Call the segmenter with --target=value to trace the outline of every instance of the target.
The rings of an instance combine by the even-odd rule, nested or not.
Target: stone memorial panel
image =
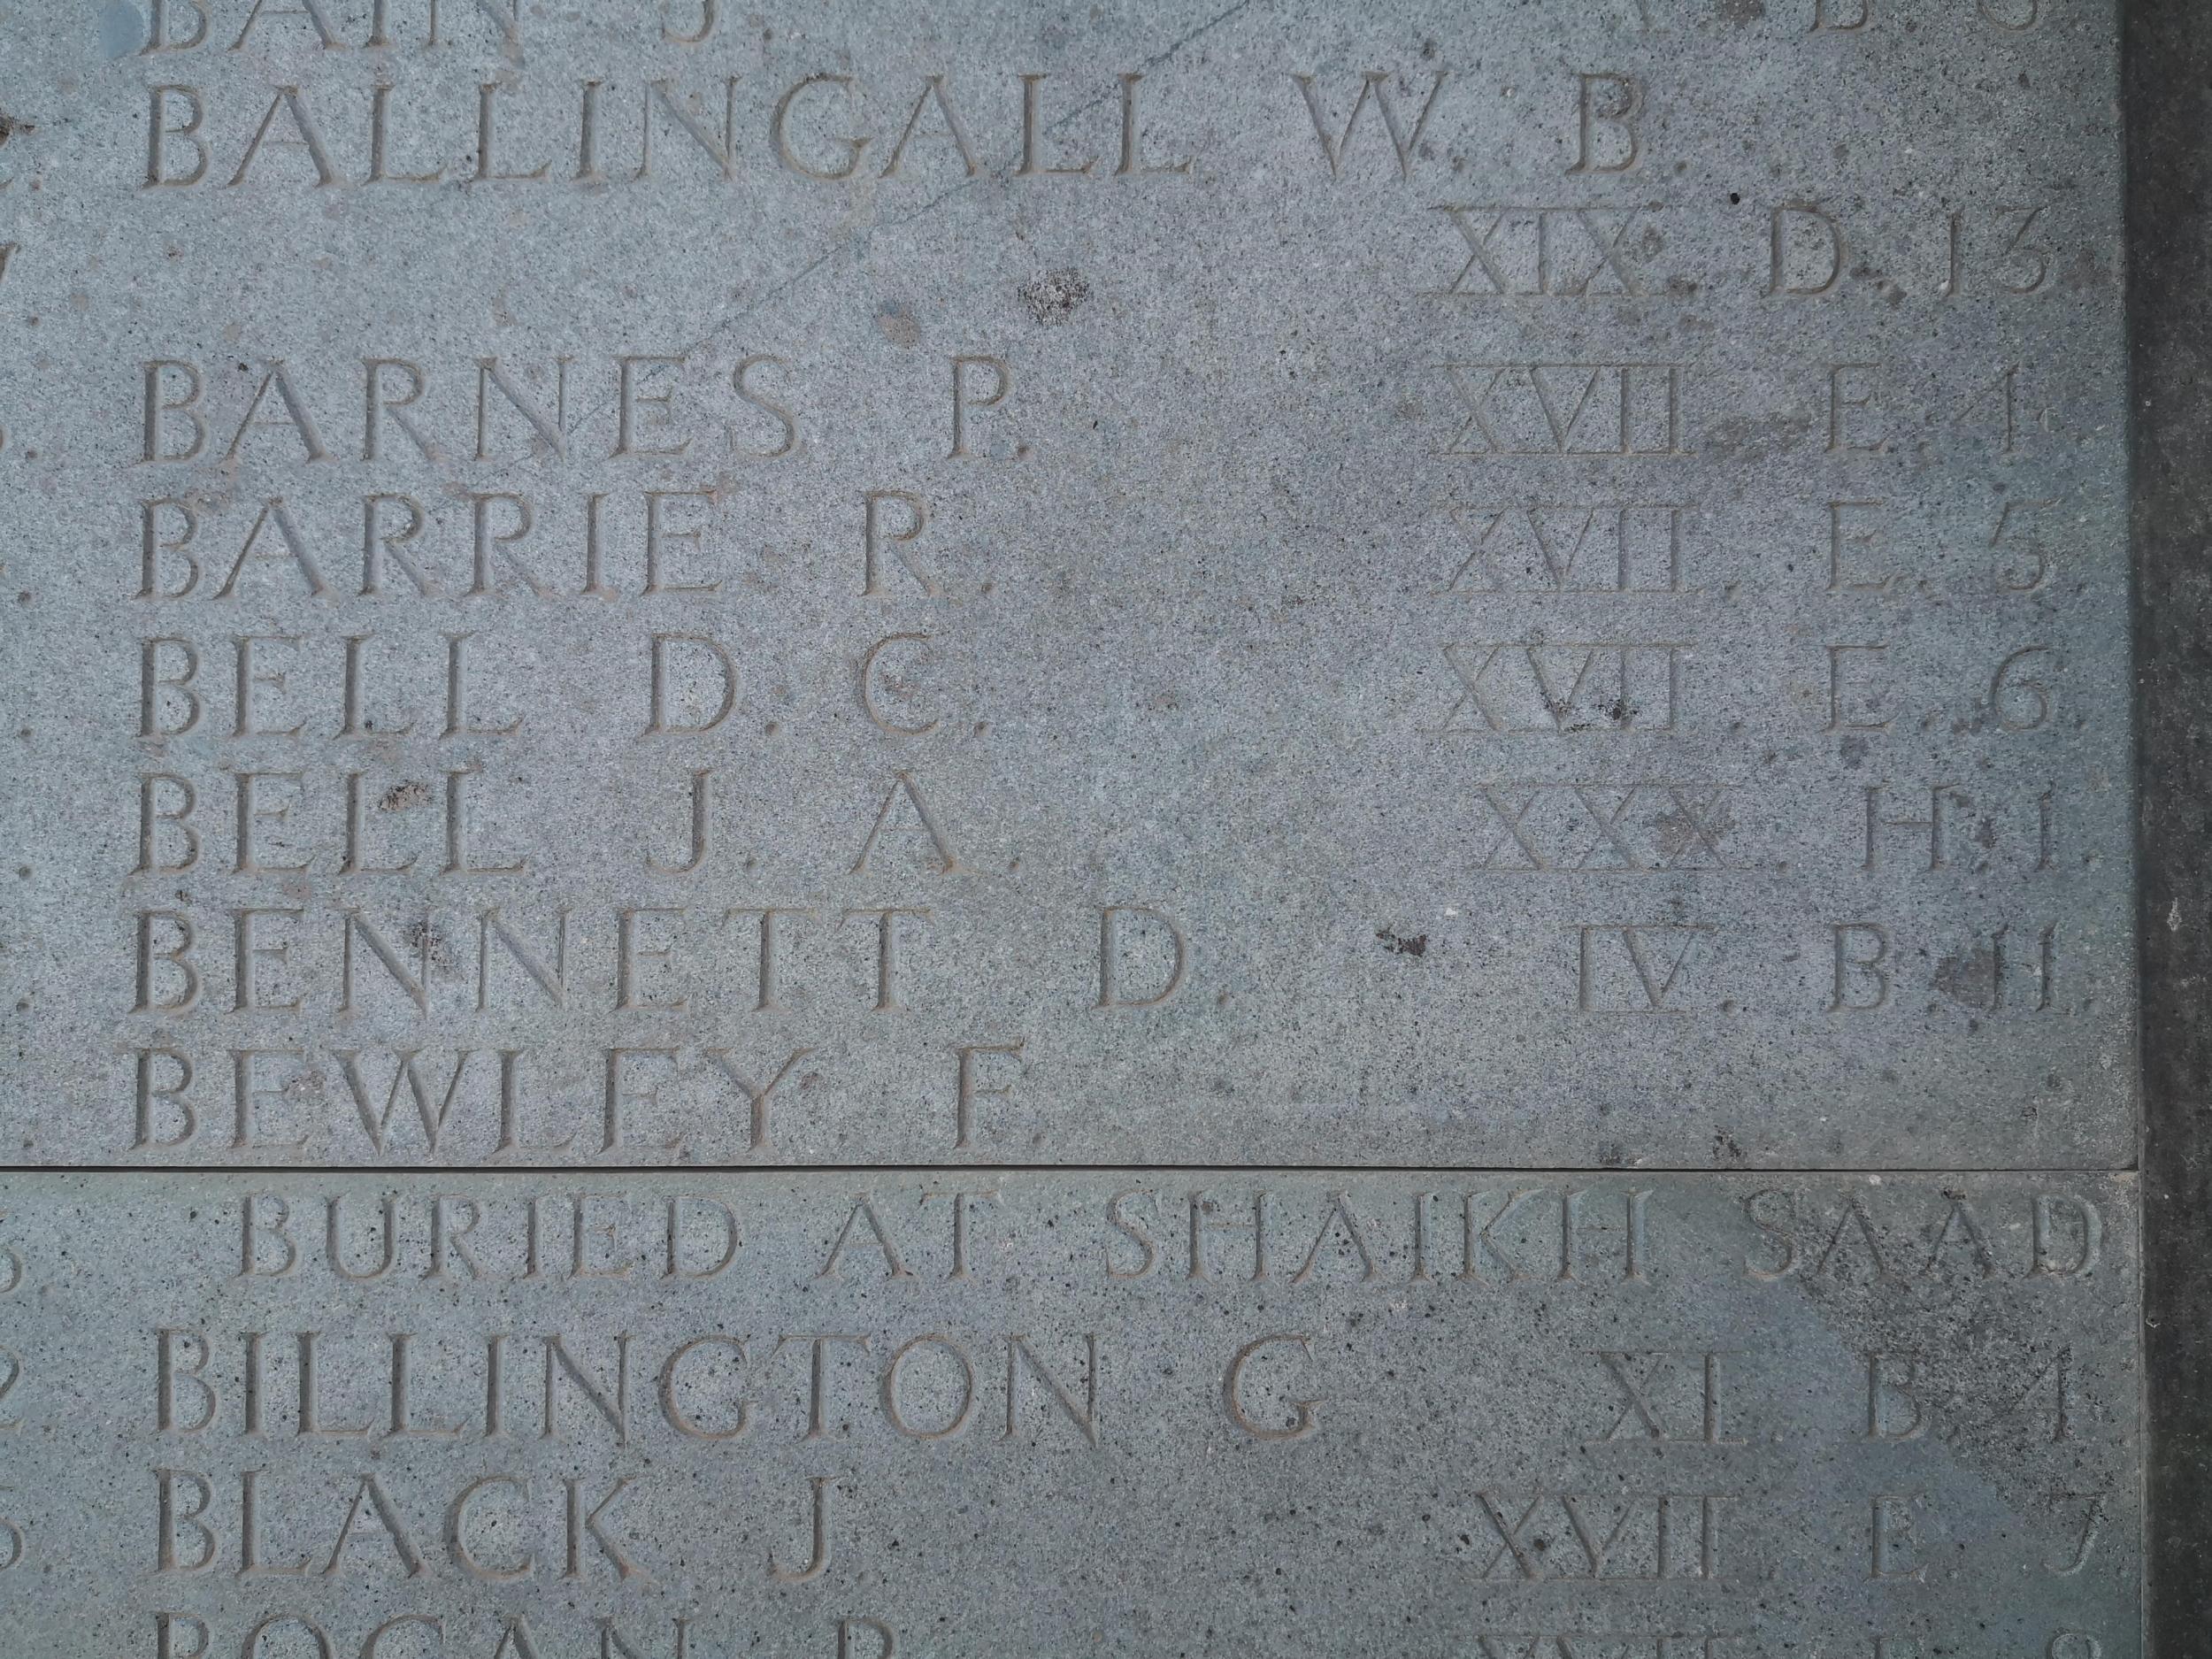
[[[511,0],[114,1],[52,28],[11,9],[4,198],[12,543],[7,1133],[21,1161],[623,1164],[926,1160],[2110,1167],[2134,1144],[2122,264],[2114,18],[2078,0],[1394,5],[795,7],[789,16],[641,0],[569,12]]]
[[[1310,1654],[1500,1659],[2139,1659],[2145,1584],[2136,883],[2120,25],[2110,0],[1118,0],[1108,5],[685,0],[0,0],[0,1653],[187,1659],[596,1659]]]
[[[1765,1655],[2132,1654],[2139,1573],[2132,1184],[2124,1178],[1540,1177],[1523,1171],[1414,1176],[1303,1171],[1217,1174],[1003,1172],[930,1179],[764,1172],[574,1177],[14,1176],[3,1187],[1,1530],[36,1587],[8,1603],[17,1651],[254,1659],[665,1659],[773,1655],[1390,1654],[1499,1659],[1752,1659]]]

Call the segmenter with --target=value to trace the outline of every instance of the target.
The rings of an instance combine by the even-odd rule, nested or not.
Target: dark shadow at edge
[[[2138,922],[2140,977],[2145,1356],[2147,1649],[2159,1659],[2212,1655],[2212,1024],[2204,1011],[2212,987],[2212,4],[2206,0],[2123,0],[2127,182],[2135,713],[2138,747]]]

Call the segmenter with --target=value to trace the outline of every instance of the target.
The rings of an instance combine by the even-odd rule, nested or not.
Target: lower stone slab
[[[2136,1188],[2126,1176],[1547,1176],[1543,1173],[961,1170],[880,1172],[5,1177],[0,1187],[0,1589],[12,1653],[180,1659],[723,1659],[723,1655],[1394,1655],[1490,1659],[2125,1658],[2141,1652]]]

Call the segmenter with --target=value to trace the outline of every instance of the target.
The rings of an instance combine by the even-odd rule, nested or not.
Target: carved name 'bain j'
[[[0,960],[0,1648],[156,1659],[664,1659],[1293,1653],[1534,1659],[2132,1659],[2143,1651],[2135,948],[2118,24],[2092,0],[1731,0],[733,8],[719,0],[0,0],[0,463],[9,503]]]

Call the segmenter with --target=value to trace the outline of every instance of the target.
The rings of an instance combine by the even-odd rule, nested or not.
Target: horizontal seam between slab
[[[1483,1174],[1578,1177],[1620,1179],[1646,1176],[1716,1177],[1996,1177],[2072,1179],[2136,1175],[2134,1165],[2063,1167],[1931,1166],[1522,1166],[1494,1164],[1398,1164],[1167,1162],[1072,1164],[880,1162],[848,1164],[0,1164],[0,1176],[676,1176],[706,1174],[770,1178],[787,1175],[1015,1173],[1018,1174],[1180,1173],[1207,1174],[1333,1173],[1350,1175]]]

